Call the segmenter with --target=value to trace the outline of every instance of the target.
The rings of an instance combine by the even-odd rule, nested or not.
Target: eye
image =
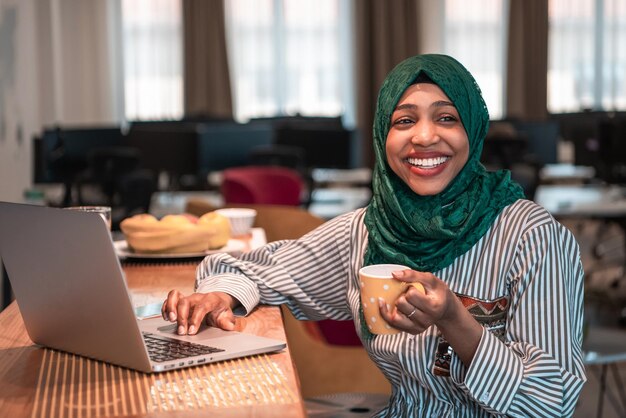
[[[441,115],[436,119],[440,122],[449,124],[457,122],[460,119],[454,115],[448,114],[444,114],[442,115]]]
[[[397,126],[401,127],[415,123],[413,119],[407,116],[401,116],[394,119],[393,119],[392,124],[393,126]]]

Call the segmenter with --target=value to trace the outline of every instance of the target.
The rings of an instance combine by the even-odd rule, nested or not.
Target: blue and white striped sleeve
[[[586,380],[582,354],[583,304],[583,272],[578,246],[571,232],[553,220],[531,228],[523,234],[511,272],[511,305],[508,313],[506,338],[504,342],[485,330],[469,370],[464,369],[455,355],[451,369],[452,377],[461,388],[491,413],[517,417],[567,417],[573,414],[577,400],[583,385]]]
[[[206,257],[197,269],[196,292],[220,291],[228,293],[237,299],[248,313],[259,303],[274,305],[286,304],[297,319],[337,319],[346,320],[352,317],[346,298],[347,277],[350,269],[350,250],[351,232],[358,220],[354,211],[329,221],[297,240],[286,240],[273,242],[237,258],[224,254],[214,255]]]

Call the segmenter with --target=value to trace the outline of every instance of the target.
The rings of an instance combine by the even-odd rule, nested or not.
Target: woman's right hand
[[[177,332],[178,335],[195,335],[198,331],[203,320],[206,318],[207,325],[216,327],[226,330],[233,330],[235,327],[235,319],[232,309],[236,301],[233,297],[223,292],[201,293],[194,293],[186,297],[180,292],[176,290],[171,290],[168,295],[162,306],[162,315],[165,320],[178,323]]]

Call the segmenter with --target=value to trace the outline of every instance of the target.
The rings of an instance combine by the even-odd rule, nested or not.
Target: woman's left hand
[[[408,286],[406,291],[396,300],[395,305],[396,309],[389,310],[385,303],[379,302],[381,316],[393,327],[412,334],[417,334],[422,332],[432,325],[451,320],[458,302],[458,299],[445,283],[431,273],[421,272],[408,269],[393,273],[395,279],[409,283],[419,283],[423,285],[425,293],[412,286]]]

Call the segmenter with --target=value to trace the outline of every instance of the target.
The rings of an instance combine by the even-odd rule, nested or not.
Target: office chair
[[[310,205],[314,183],[310,168],[306,166],[305,149],[295,146],[273,144],[256,146],[250,150],[248,158],[251,165],[264,166],[271,166],[286,167],[297,171],[301,178],[304,184],[304,189],[302,195],[302,206],[306,208]]]
[[[230,168],[223,171],[220,189],[225,203],[230,204],[267,204],[297,206],[301,205],[304,186],[303,181],[297,171],[286,167],[266,166],[243,166]]]

